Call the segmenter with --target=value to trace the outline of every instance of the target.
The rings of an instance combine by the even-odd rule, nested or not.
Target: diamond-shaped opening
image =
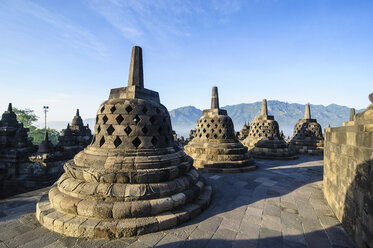
[[[226,135],[224,133],[222,137],[225,139],[226,137]]]
[[[207,124],[207,128],[211,127],[210,126],[210,124]]]
[[[103,122],[105,125],[108,120],[108,118],[105,114],[103,118]]]
[[[145,105],[142,110],[145,115],[148,111],[148,110]]]
[[[122,115],[118,115],[116,118],[117,123],[120,124],[121,124],[121,123],[124,119]]]
[[[225,126],[225,124],[222,124],[223,129]]]
[[[212,132],[210,133],[214,133],[214,129],[209,130]]]
[[[205,118],[204,122],[206,123],[207,121]]]
[[[114,106],[110,108],[111,113],[114,113],[116,109],[115,104]]]
[[[142,142],[141,141],[137,136],[132,142],[135,147],[138,148]]]
[[[96,136],[94,134],[91,144],[93,145],[94,144],[96,140]]]
[[[142,131],[145,135],[148,131],[149,130],[145,127],[144,128],[143,126]]]
[[[215,124],[215,128],[219,127],[218,126],[218,124]]]
[[[130,113],[133,109],[129,104],[125,109],[127,112],[128,113]]]
[[[214,123],[214,119],[213,120],[212,118],[211,123]]]
[[[100,133],[101,129],[100,124],[97,128],[97,133]]]
[[[206,133],[206,129],[203,129],[203,133]]]
[[[97,123],[99,118],[98,117],[97,115],[96,117],[96,123]]]
[[[112,135],[112,134],[115,130],[113,126],[111,124],[107,129],[107,133],[110,135]]]
[[[157,131],[158,131],[159,134],[162,134],[163,130],[162,126],[161,128],[160,126]]]
[[[117,136],[113,143],[114,143],[115,147],[117,148],[122,142],[122,140]]]
[[[156,113],[159,114],[161,113],[160,109],[156,108]]]
[[[158,141],[154,136],[151,140],[151,143],[154,145],[152,146],[156,146],[158,142]]]
[[[141,119],[140,118],[137,114],[133,119],[133,120],[137,125],[139,123]]]
[[[214,135],[215,140],[218,136],[217,134],[214,134]]]
[[[102,146],[105,142],[105,140],[103,136],[100,140],[100,147],[102,147]]]
[[[127,126],[124,130],[128,136],[132,131],[133,130],[129,127],[131,126]]]
[[[209,138],[209,134],[206,134],[206,138]]]
[[[100,111],[101,111],[102,114],[105,109],[105,106],[103,106]]]
[[[157,119],[153,116],[151,116],[149,120],[152,124],[154,124],[156,120]]]
[[[200,134],[199,136],[201,139],[202,135],[202,134]]]

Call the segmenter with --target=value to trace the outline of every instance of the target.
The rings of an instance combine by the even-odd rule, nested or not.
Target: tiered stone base
[[[276,160],[294,160],[298,158],[288,149],[287,144],[283,139],[273,138],[264,138],[260,139],[246,138],[244,144],[244,145],[248,146],[248,149],[251,155],[255,158],[261,159]]]
[[[247,148],[243,146],[240,142],[202,142],[194,142],[185,147],[185,152],[194,159],[194,167],[200,171],[204,172],[213,173],[239,173],[251,171],[256,169],[255,161],[251,158],[247,151]]]
[[[203,183],[197,183],[198,189],[188,195],[188,193],[184,192],[173,195],[163,203],[156,200],[149,200],[149,211],[154,212],[154,216],[148,217],[127,218],[117,219],[104,219],[88,218],[74,214],[64,213],[53,208],[51,203],[47,194],[42,197],[37,204],[36,211],[36,217],[43,226],[52,231],[60,233],[67,236],[74,237],[105,239],[114,239],[135,236],[167,229],[176,226],[193,218],[200,214],[210,203],[212,192],[212,187]],[[197,197],[188,202],[188,198],[194,193],[198,193]]]
[[[302,154],[311,155],[322,156],[324,151],[324,144],[323,140],[306,139],[304,140],[294,140],[290,142],[289,148],[297,154]]]

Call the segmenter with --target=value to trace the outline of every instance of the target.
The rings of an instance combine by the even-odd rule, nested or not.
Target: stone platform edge
[[[164,212],[155,216],[150,217],[130,218],[115,220],[106,220],[80,217],[75,215],[62,213],[54,209],[49,201],[48,193],[44,194],[37,203],[36,210],[36,217],[43,227],[66,236],[80,238],[107,239],[117,239],[141,235],[154,232],[160,231],[174,227],[198,216],[203,210],[207,208],[210,203],[212,195],[212,189],[211,185],[205,185],[202,192],[194,201],[176,209],[171,211]]]
[[[197,170],[202,172],[211,173],[231,174],[236,173],[243,173],[247,172],[252,171],[258,168],[259,167],[255,164],[250,166],[235,168],[221,168],[203,167],[196,167]]]

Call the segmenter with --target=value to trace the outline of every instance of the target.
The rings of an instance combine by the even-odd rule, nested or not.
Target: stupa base
[[[181,224],[197,216],[209,205],[212,194],[212,187],[205,184],[200,195],[196,199],[185,205],[163,213],[150,217],[128,218],[115,220],[111,219],[100,219],[88,218],[71,214],[60,212],[53,208],[49,200],[48,194],[43,195],[36,205],[36,216],[39,222],[46,228],[52,231],[71,237],[101,239],[116,239],[136,236],[159,231],[171,228]]]
[[[217,167],[218,168],[212,167],[196,167],[197,170],[202,172],[211,173],[217,173],[228,174],[239,173],[243,173],[255,170],[257,169],[257,165],[253,164],[253,165],[242,167],[233,168],[229,168]]]

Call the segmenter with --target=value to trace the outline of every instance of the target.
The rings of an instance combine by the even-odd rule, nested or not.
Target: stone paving
[[[301,156],[297,161],[273,161],[257,160],[258,170],[239,174],[203,174],[213,187],[213,199],[210,206],[198,217],[174,229],[164,231],[133,238],[118,240],[93,240],[64,237],[59,234],[51,232],[40,226],[35,217],[35,206],[37,201],[43,193],[48,191],[48,188],[27,193],[0,201],[0,247],[91,247],[214,247],[332,247],[356,247],[353,243],[327,204],[322,193],[323,163],[320,157]]]

